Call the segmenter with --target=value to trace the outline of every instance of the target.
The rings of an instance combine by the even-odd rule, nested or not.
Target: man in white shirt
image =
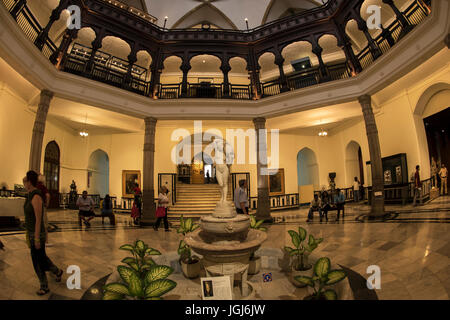
[[[239,187],[235,189],[234,198],[234,202],[236,210],[238,214],[249,214],[249,204],[248,200],[247,189],[248,185],[246,180],[240,180],[239,183]]]
[[[442,164],[440,169],[439,174],[441,181],[441,195],[447,194],[448,193],[447,184],[448,171],[444,164]]]
[[[94,208],[94,203],[92,199],[93,198],[88,197],[88,195],[87,191],[83,191],[82,196],[77,199],[77,203],[76,203],[79,208],[79,210],[80,226],[82,220],[86,227],[90,227],[90,223],[89,221],[93,219],[95,217],[95,213],[93,212]]]

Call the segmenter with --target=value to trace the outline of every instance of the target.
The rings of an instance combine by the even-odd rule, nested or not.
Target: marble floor
[[[259,251],[270,257],[271,252],[282,252],[283,247],[290,244],[290,237],[286,231],[303,226],[309,233],[325,239],[314,252],[315,257],[328,256],[334,264],[343,266],[361,279],[368,277],[367,266],[376,265],[381,268],[381,289],[374,291],[376,299],[433,299],[448,300],[450,296],[450,197],[445,196],[419,207],[405,206],[386,206],[386,210],[392,213],[389,219],[383,222],[361,222],[360,217],[368,212],[369,206],[347,204],[345,218],[339,222],[333,221],[336,213],[329,213],[329,222],[319,223],[317,216],[313,222],[306,223],[307,209],[274,212],[275,223],[268,227],[268,239]],[[106,218],[104,226],[100,218],[96,218],[89,229],[77,226],[77,212],[69,210],[49,211],[49,220],[54,229],[49,235],[51,246],[47,248],[48,256],[60,267],[64,269],[71,265],[79,265],[82,275],[81,289],[69,290],[66,285],[67,273],[61,283],[57,283],[49,276],[50,294],[39,298],[35,293],[38,287],[38,282],[33,270],[30,256],[22,231],[0,232],[0,239],[5,245],[4,250],[0,250],[0,299],[81,299],[101,279],[111,274],[126,254],[117,247],[141,239],[168,257],[175,257],[181,235],[174,232],[155,231],[151,228],[134,227],[127,216],[118,214],[116,226],[109,226]],[[270,283],[263,283],[262,277],[256,276],[249,279],[256,290],[256,299],[295,299],[299,291],[286,280],[283,274],[266,261],[261,272],[272,272],[274,281]],[[198,299],[199,288],[198,281],[183,280],[182,274],[176,273],[170,277],[180,283],[170,294],[170,299]],[[343,299],[362,298],[351,283],[353,293],[344,295]],[[171,222],[173,228],[177,227],[177,220]]]

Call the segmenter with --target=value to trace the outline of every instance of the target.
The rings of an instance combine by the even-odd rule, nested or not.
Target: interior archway
[[[91,194],[98,194],[102,197],[109,193],[109,158],[106,152],[102,150],[98,149],[91,154],[89,159],[88,166],[88,192]]]
[[[59,191],[60,169],[60,149],[56,141],[52,141],[47,144],[45,149],[44,164],[44,168],[43,173],[45,177],[45,184],[51,196],[49,208],[59,208]]]
[[[364,176],[363,172],[364,172],[362,156],[361,148],[359,144],[354,141],[350,141],[347,146],[345,152],[346,158],[345,156],[346,184],[347,187],[351,187],[353,183],[355,177],[357,177],[361,184],[364,184]]]

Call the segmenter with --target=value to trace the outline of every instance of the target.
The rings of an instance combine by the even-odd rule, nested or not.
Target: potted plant
[[[120,261],[128,266],[120,265],[116,268],[121,278],[121,282],[116,282],[104,285],[103,300],[121,300],[125,299],[148,300],[161,300],[163,295],[175,288],[177,284],[173,281],[166,278],[175,271],[170,267],[163,265],[157,265],[150,256],[162,254],[157,250],[149,247],[142,240],[137,240],[134,245],[128,244],[122,245],[119,249],[128,251],[132,253],[133,257],[127,257]]]
[[[330,259],[326,257],[323,257],[318,260],[314,266],[314,273],[312,277],[304,276],[298,276],[294,279],[299,282],[304,284],[309,287],[313,288],[314,293],[305,297],[304,300],[337,300],[338,298],[337,294],[335,290],[331,288],[326,288],[327,286],[331,286],[336,284],[346,278],[346,273],[342,270],[331,270],[331,264]],[[316,289],[316,283],[319,286]]]
[[[190,279],[194,279],[199,277],[201,269],[200,264],[200,260],[197,256],[193,256],[191,248],[188,246],[184,240],[180,240],[178,251],[178,253],[180,256],[180,262],[182,271],[186,278]],[[180,228],[176,231],[184,236],[190,232],[194,231],[201,226],[192,222],[194,221],[190,218],[185,219],[182,215],[180,218]]]
[[[258,274],[261,268],[261,257],[257,256],[255,256],[254,251],[250,256],[248,272],[249,275],[253,275]],[[254,215],[250,215],[250,221],[251,223],[249,228],[261,231],[267,231],[267,228],[261,226],[264,221],[265,220],[256,221],[256,219]]]
[[[284,248],[292,258],[291,270],[291,274],[289,278],[294,285],[298,287],[305,287],[306,285],[295,280],[295,277],[303,275],[308,275],[312,266],[308,261],[309,256],[318,246],[323,240],[322,238],[316,239],[310,234],[308,238],[308,243],[304,243],[307,237],[307,231],[300,226],[298,232],[291,230],[287,231],[291,237],[294,247],[286,247]]]

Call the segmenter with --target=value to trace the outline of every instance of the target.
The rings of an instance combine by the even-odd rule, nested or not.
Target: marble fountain
[[[230,276],[232,289],[236,273],[240,275],[240,297],[233,294],[235,299],[244,298],[251,298],[255,293],[253,287],[247,280],[248,270],[250,257],[261,245],[266,240],[267,236],[265,232],[250,228],[250,218],[246,215],[237,215],[236,211],[231,202],[227,200],[229,170],[226,164],[216,164],[216,174],[218,182],[221,187],[221,199],[218,203],[214,212],[211,216],[201,218],[200,224],[200,228],[185,237],[185,242],[197,253],[203,256],[203,265],[208,277],[221,276]]]

